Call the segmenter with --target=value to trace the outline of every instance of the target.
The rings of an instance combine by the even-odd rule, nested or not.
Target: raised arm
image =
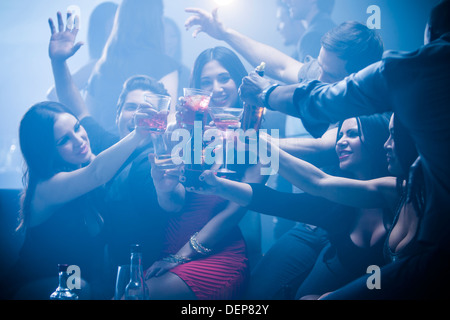
[[[320,137],[328,129],[330,124],[356,116],[367,115],[386,112],[392,110],[391,99],[391,92],[384,76],[384,60],[371,65],[357,73],[353,74],[341,81],[333,84],[325,84],[319,81],[305,81],[297,85],[279,86],[264,96],[264,90],[270,86],[270,82],[253,72],[243,79],[239,90],[241,99],[245,102],[253,105],[264,106],[301,119],[307,131],[315,137]]]
[[[396,187],[396,179],[393,177],[385,177],[377,179],[365,181],[334,176],[327,174],[310,163],[294,157],[283,150],[279,150],[279,173],[290,182],[305,192],[315,196],[319,196],[336,203],[348,206],[360,208],[383,208],[394,209],[398,199],[398,195]],[[277,148],[274,144],[271,148]]]
[[[73,200],[89,192],[106,183],[113,178],[119,169],[132,153],[146,138],[147,133],[140,129],[137,129],[113,146],[101,153],[93,159],[91,163],[85,167],[69,172],[62,172],[58,173],[51,178],[37,184],[33,199],[30,220],[31,225],[37,225],[41,223],[51,216],[55,208]]]
[[[195,8],[188,8],[184,11],[194,14],[185,21],[186,30],[198,25],[198,28],[194,31],[193,36],[196,37],[199,33],[204,32],[215,39],[224,41],[245,58],[252,66],[256,67],[262,62],[266,62],[266,74],[270,77],[288,84],[298,83],[298,74],[303,64],[280,51],[270,46],[254,40],[230,28],[226,28],[218,18],[218,7],[210,13],[204,10]]]
[[[74,23],[73,29],[68,29],[68,26],[65,27],[63,21],[61,13],[59,11],[57,14],[58,28],[58,32],[56,29],[53,20],[49,18],[49,24],[51,32],[51,37],[49,45],[49,55],[51,62],[55,83],[56,90],[59,101],[69,108],[80,120],[89,115],[89,112],[81,95],[73,80],[66,61],[71,57],[79,50],[83,43],[79,42],[75,44],[76,38],[78,31],[78,23]],[[74,17],[75,21],[77,21],[78,17]],[[71,18],[69,13],[67,19]]]
[[[279,148],[296,157],[302,159],[319,167],[334,165],[338,159],[337,158],[335,150],[335,146],[337,134],[337,128],[330,128],[321,138],[302,138],[296,137],[279,139]],[[266,139],[272,139],[267,134]]]

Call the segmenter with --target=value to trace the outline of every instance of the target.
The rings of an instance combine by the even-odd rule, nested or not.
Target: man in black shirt
[[[443,1],[432,10],[426,29],[425,45],[416,51],[410,53],[388,52],[381,61],[334,84],[326,85],[318,81],[306,81],[298,85],[272,88],[266,80],[253,74],[244,79],[241,89],[241,96],[246,102],[269,107],[300,118],[310,133],[318,138],[328,127],[329,123],[354,116],[392,110],[411,135],[415,143],[421,159],[425,190],[425,208],[415,236],[417,245],[416,250],[404,258],[390,264],[381,270],[382,290],[368,290],[365,277],[328,297],[338,299],[423,299],[448,297],[449,280],[447,273],[450,266],[450,173],[448,162],[450,155],[449,143],[450,139],[450,109],[448,105],[450,94],[448,87],[450,80],[450,1]]]

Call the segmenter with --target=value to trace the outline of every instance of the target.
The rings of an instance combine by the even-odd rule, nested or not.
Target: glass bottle
[[[130,281],[125,289],[125,300],[144,300],[148,299],[148,288],[144,280],[144,277],[142,261],[142,254],[141,247],[137,244],[131,246],[131,253],[130,276]]]
[[[70,290],[67,285],[68,276],[67,271],[68,265],[66,264],[59,264],[58,266],[59,278],[59,284],[56,290],[50,295],[50,299],[53,300],[78,300],[78,295]]]

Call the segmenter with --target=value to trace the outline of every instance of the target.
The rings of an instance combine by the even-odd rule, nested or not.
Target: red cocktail
[[[167,117],[168,119],[171,97],[162,95],[154,94],[149,94],[144,97],[146,104],[141,105],[137,111],[136,120],[136,124],[141,127],[145,127],[147,130],[158,133],[162,133],[166,131],[167,127]]]
[[[207,91],[191,88],[184,88],[184,107],[182,111],[182,115],[181,120],[183,125],[193,126],[195,120],[202,119],[204,125],[206,122],[207,112],[211,98],[212,93]]]

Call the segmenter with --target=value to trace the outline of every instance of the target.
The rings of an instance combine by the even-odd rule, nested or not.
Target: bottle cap
[[[131,253],[141,253],[141,246],[138,244],[135,244],[131,245]]]

